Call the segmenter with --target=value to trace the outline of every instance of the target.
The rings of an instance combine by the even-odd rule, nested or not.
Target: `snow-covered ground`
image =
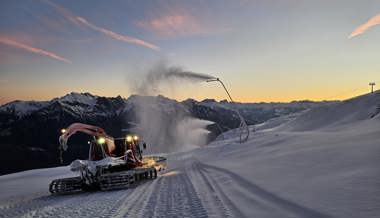
[[[186,152],[168,155],[168,169],[155,180],[127,190],[88,193],[60,196],[51,196],[48,192],[49,181],[55,178],[71,175],[67,167],[33,170],[0,177],[0,217],[260,217],[300,217],[315,218],[319,217],[364,218],[380,217],[380,92],[371,95],[363,96],[334,105],[313,109],[296,117],[279,118],[259,126],[251,128],[257,130],[252,133],[249,142],[238,144],[233,132],[227,133],[223,140],[218,140],[205,147]]]

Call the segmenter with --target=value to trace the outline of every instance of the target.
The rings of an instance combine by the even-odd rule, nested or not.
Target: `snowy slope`
[[[287,125],[284,129],[291,130],[301,131],[305,131],[325,128],[330,129],[341,125],[350,124],[373,118],[380,113],[380,91],[374,93],[354,98],[341,102],[333,107],[326,106],[313,109],[310,113],[306,113]]]
[[[73,174],[68,167],[59,167],[55,168],[40,169],[27,171],[11,174],[5,175],[0,177],[1,191],[0,205],[0,210],[5,208],[14,200],[26,199],[38,197],[46,195],[46,188],[49,184],[52,179],[59,178],[63,176],[72,176]]]
[[[299,116],[268,121],[268,124],[257,126],[249,141],[243,144],[237,143],[232,133],[226,135],[225,139],[216,141],[205,147],[186,152],[169,154],[168,159],[169,169],[154,181],[145,183],[133,189],[115,191],[88,193],[64,196],[49,196],[47,184],[49,180],[60,176],[64,177],[69,173],[65,167],[27,171],[0,177],[0,216],[5,217],[256,217],[281,218],[291,217],[324,218],[335,217],[376,218],[380,213],[380,171],[378,167],[380,160],[380,115],[375,113],[380,93],[372,95],[362,96],[337,105],[331,105],[324,109],[314,109]]]
[[[380,101],[380,92],[369,95],[361,96],[344,102],[337,105],[313,109],[294,119],[277,119],[268,121],[267,124],[256,126],[257,131],[247,144],[238,144],[229,138],[231,144],[220,141],[209,147],[207,153],[204,149],[199,154],[201,160],[205,160],[211,165],[215,172],[219,171],[237,178],[223,188],[231,191],[228,195],[232,202],[241,200],[245,193],[251,191],[252,195],[246,198],[254,202],[256,195],[260,195],[267,200],[269,205],[274,201],[278,202],[278,207],[288,208],[288,212],[293,213],[299,212],[301,217],[377,217],[380,212],[380,171],[378,167],[380,160],[380,116],[378,108]],[[271,213],[267,216],[261,214],[257,217],[287,217],[283,211],[278,216]],[[241,208],[252,217],[256,212],[246,208]],[[236,183],[241,183],[235,187],[231,185]],[[219,158],[208,158],[211,156]]]
[[[252,193],[247,198],[253,203],[258,194],[266,197],[268,201],[275,200],[289,206],[289,211],[296,206],[300,212],[304,209],[311,209],[315,212],[325,214],[325,216],[305,215],[299,217],[377,217],[380,212],[380,188],[379,184],[380,172],[378,167],[380,148],[380,120],[372,120],[347,128],[338,129],[333,132],[318,131],[298,132],[285,132],[279,131],[257,132],[248,144],[241,144],[233,143],[225,144],[221,142],[199,153],[200,159],[213,166],[218,170],[237,178],[227,182],[224,188],[230,191],[228,195],[232,200],[239,202],[244,193]],[[246,214],[254,215],[250,209],[242,208],[246,210]],[[267,217],[288,217],[279,214]],[[283,205],[279,203],[275,208]],[[209,158],[211,155],[218,158]],[[240,184],[235,180],[241,180]]]

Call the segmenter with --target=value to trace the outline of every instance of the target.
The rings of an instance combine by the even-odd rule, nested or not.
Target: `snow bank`
[[[332,106],[325,106],[317,108],[311,109],[311,111],[302,115],[284,127],[283,130],[292,131],[306,131],[319,129],[324,128],[333,128],[337,126],[346,124],[350,124],[373,118],[379,115],[380,109],[380,91],[370,94],[361,96],[347,100]]]
[[[345,101],[337,105],[313,109],[301,115],[297,118],[284,123],[279,121],[274,123],[280,124],[280,128],[273,128],[273,120],[262,125],[262,129],[258,129],[247,143],[239,144],[234,140],[217,141],[205,150],[197,150],[200,162],[207,163],[221,171],[236,177],[236,183],[231,181],[220,185],[227,190],[234,189],[228,195],[235,201],[244,201],[243,194],[231,187],[237,183],[245,186],[247,200],[262,194],[261,200],[266,200],[269,205],[275,201],[278,207],[287,207],[293,213],[301,213],[305,209],[306,213],[300,217],[377,217],[380,212],[380,171],[379,167],[380,159],[380,117],[379,113],[380,92],[363,96]],[[254,216],[257,211],[245,210],[245,215]],[[260,215],[257,217],[278,217],[273,213],[269,215]],[[285,212],[280,217],[289,217]]]
[[[11,174],[0,176],[0,208],[5,205],[14,200],[17,201],[30,198],[34,198],[38,196],[46,195],[50,192],[48,190],[50,182],[55,179],[68,176],[69,177],[75,175],[70,171],[69,167],[65,166],[66,167],[61,167],[51,168],[32,170]]]

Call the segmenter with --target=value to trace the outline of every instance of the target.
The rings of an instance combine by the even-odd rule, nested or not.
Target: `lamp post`
[[[240,113],[238,109],[236,108],[234,111],[238,114],[240,121],[240,126],[239,124],[240,132],[240,143],[246,142],[248,140],[250,132],[249,133],[249,128],[245,120],[241,114]],[[222,86],[227,94],[231,102],[231,103],[235,103],[232,98],[229,92],[223,82],[218,78],[214,78],[212,79],[206,80],[206,82],[219,82]],[[247,134],[247,136],[243,138],[243,131],[246,130]]]
[[[370,85],[368,86],[371,86],[371,93],[375,92],[374,91],[374,85],[375,87],[376,83],[372,82],[368,84]]]

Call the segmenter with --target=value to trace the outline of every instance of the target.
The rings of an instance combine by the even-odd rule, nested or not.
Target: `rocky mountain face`
[[[208,141],[212,140],[224,131],[235,128],[239,125],[239,119],[236,113],[238,109],[250,125],[260,123],[272,118],[305,110],[327,104],[331,104],[335,102],[312,102],[308,101],[285,103],[229,103],[225,101],[218,102],[212,99],[208,99],[200,102],[190,99],[180,102],[160,96],[155,97],[149,96],[131,96],[127,99],[120,97],[102,97],[93,95],[89,93],[71,93],[65,96],[47,101],[16,101],[0,106],[0,175],[29,169],[58,166],[58,139],[61,129],[75,122],[80,122],[102,127],[111,136],[121,136],[126,134],[125,130],[131,128],[131,123],[139,123],[138,111],[142,109],[139,102],[143,101],[159,113],[164,114],[163,119],[171,120],[178,115],[192,117],[215,122],[207,128],[210,132]],[[88,149],[87,142],[88,136],[79,134],[69,143],[75,145],[70,147],[71,151],[64,154],[64,165],[75,159],[87,159]]]

